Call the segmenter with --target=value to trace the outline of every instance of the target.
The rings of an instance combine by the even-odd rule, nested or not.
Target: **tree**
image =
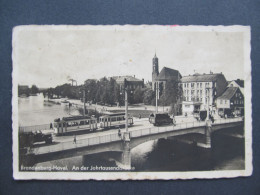
[[[32,94],[36,94],[39,93],[39,90],[37,86],[36,85],[32,85],[31,90],[30,90]]]
[[[165,89],[163,89],[163,92],[161,96],[160,97],[160,105],[171,106],[170,112],[174,113],[175,114],[180,114],[181,110],[181,106],[182,90],[181,85],[179,85],[179,83],[174,80],[171,80],[167,82],[165,86]]]
[[[153,89],[148,89],[148,90],[144,92],[143,100],[144,104],[149,105],[153,104],[153,100],[155,99],[155,91],[151,90]]]
[[[134,103],[143,103],[144,99],[144,92],[146,92],[142,89],[138,87],[134,90],[133,96],[134,100]]]

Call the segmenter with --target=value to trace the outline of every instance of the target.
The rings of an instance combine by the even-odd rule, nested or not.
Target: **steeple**
[[[157,74],[156,77],[159,73],[158,69],[159,69],[158,59],[156,55],[156,52],[153,59],[153,73],[155,73]]]
[[[154,84],[158,75],[159,75],[159,68],[158,59],[156,55],[156,51],[154,57],[152,60],[153,67],[152,68],[153,72],[152,70],[152,81],[153,87],[154,89]]]

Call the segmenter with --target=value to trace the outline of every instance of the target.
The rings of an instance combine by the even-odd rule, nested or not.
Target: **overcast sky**
[[[77,80],[78,84],[82,84],[86,79],[99,79],[105,76],[107,77],[121,75],[134,75],[138,78],[143,78],[147,81],[151,81],[152,67],[152,59],[155,53],[159,59],[159,70],[161,70],[164,66],[178,70],[183,76],[196,73],[209,73],[211,69],[215,73],[223,72],[227,80],[233,80],[238,78],[243,79],[244,52],[243,48],[243,32],[217,32],[209,28],[205,31],[193,31],[191,28],[183,32],[181,27],[171,27],[167,26],[163,27],[132,27],[128,30],[127,27],[91,27],[81,28],[77,30],[76,27],[66,28],[65,27],[52,29],[45,27],[40,27],[20,28],[16,35],[14,43],[15,59],[15,68],[18,68],[18,84],[29,85],[35,84],[39,87],[53,87],[64,83],[68,83],[70,78]]]

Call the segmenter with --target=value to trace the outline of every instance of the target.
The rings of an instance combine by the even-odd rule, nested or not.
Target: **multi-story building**
[[[227,82],[224,75],[222,73],[216,74],[211,73],[209,74],[196,74],[182,77],[181,82],[181,84],[183,92],[182,109],[182,113],[185,114],[192,114],[198,112],[202,110],[208,110],[208,107],[211,112],[216,110],[215,102],[216,98],[222,94],[225,90],[227,86]]]
[[[135,76],[114,76],[111,78],[115,79],[116,83],[120,85],[121,86],[125,85],[124,84],[125,79],[126,79],[128,87],[131,90],[135,90],[137,88],[143,88],[144,86],[144,79],[141,80],[136,78]]]
[[[218,114],[223,117],[226,113],[228,115],[232,113],[239,115],[243,115],[244,113],[244,97],[239,87],[227,87],[223,94],[216,99],[216,105],[218,110]]]

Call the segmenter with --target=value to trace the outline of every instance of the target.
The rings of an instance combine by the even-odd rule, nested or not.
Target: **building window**
[[[202,83],[200,83],[200,87],[202,88]]]
[[[220,100],[220,104],[224,103],[223,102],[223,100]]]
[[[191,87],[194,88],[194,83],[191,83]]]
[[[189,108],[191,106],[189,105],[185,105],[186,108]]]
[[[227,104],[227,100],[225,100],[225,104]]]
[[[199,88],[199,83],[197,83],[197,88]]]

